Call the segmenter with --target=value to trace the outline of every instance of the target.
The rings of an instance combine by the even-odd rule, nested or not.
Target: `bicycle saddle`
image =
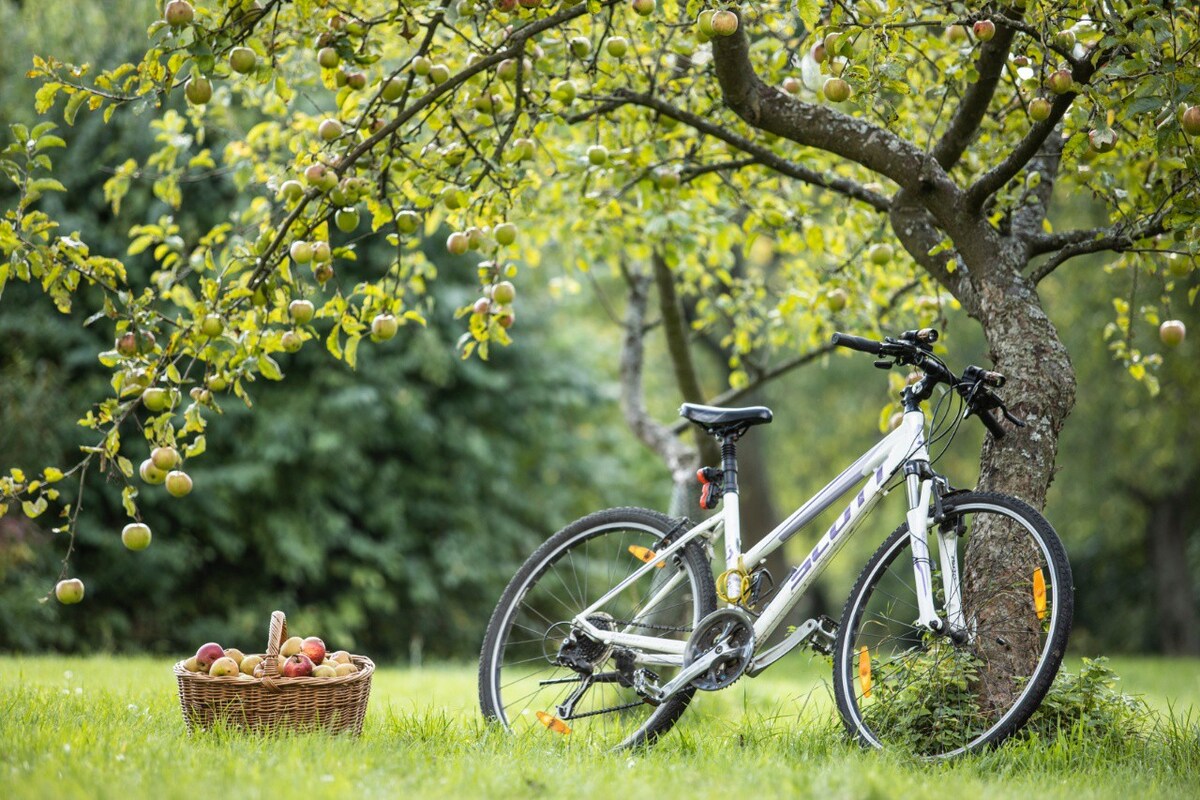
[[[732,426],[747,427],[758,424],[765,424],[772,421],[773,415],[769,408],[762,406],[756,406],[741,408],[727,408],[687,403],[683,403],[679,412],[682,417],[710,429]]]

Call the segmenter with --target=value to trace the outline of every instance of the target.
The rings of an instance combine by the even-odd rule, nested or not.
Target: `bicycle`
[[[835,702],[848,732],[865,746],[901,746],[931,759],[948,757],[998,744],[1019,729],[1039,705],[1060,667],[1071,625],[1074,591],[1069,563],[1057,534],[1040,513],[1015,497],[953,488],[931,465],[929,445],[946,438],[943,454],[965,417],[978,416],[994,438],[1006,435],[1000,419],[1023,426],[993,390],[1004,385],[1003,375],[971,365],[958,377],[932,352],[938,331],[925,329],[878,341],[836,333],[831,343],[877,356],[876,367],[912,366],[921,377],[902,391],[903,418],[896,427],[753,547],[742,552],[735,442],[752,427],[772,421],[766,407],[726,408],[684,404],[679,413],[721,441],[722,466],[700,469],[701,507],[724,509],[698,525],[645,509],[619,508],[591,514],[561,529],[537,549],[508,584],[490,620],[481,653],[479,684],[482,713],[511,732],[578,733],[618,748],[651,744],[674,725],[697,690],[720,690],[744,676],[756,676],[801,644],[832,656]],[[767,648],[768,638],[884,494],[903,483],[909,504],[905,519],[870,556],[847,600],[839,624],[826,617],[810,619]],[[832,526],[772,594],[763,559],[865,481]],[[715,579],[711,556],[716,538],[723,537],[725,570]],[[928,440],[922,403],[946,385],[934,410]],[[939,410],[948,396],[960,404],[953,417]]]

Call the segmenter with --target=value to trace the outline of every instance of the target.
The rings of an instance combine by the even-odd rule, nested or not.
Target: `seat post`
[[[727,434],[722,437],[721,453],[722,457],[723,483],[723,494],[738,494],[736,451],[737,434]]]

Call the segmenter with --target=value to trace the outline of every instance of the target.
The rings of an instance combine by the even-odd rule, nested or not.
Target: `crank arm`
[[[710,668],[717,661],[730,658],[739,658],[750,653],[744,652],[753,645],[748,644],[741,648],[726,648],[719,646],[704,655],[696,661],[682,669],[680,673],[666,684],[655,691],[651,691],[651,698],[656,704],[661,703],[668,699],[691,683],[695,679]]]

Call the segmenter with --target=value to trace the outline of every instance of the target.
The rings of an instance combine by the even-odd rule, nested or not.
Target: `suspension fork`
[[[934,476],[928,462],[914,459],[906,463],[904,467],[908,505],[907,520],[911,547],[918,608],[918,617],[916,624],[932,631],[941,631],[942,623],[936,612],[933,598],[931,564],[928,542],[929,505],[933,489]],[[954,572],[957,576],[957,567]]]

